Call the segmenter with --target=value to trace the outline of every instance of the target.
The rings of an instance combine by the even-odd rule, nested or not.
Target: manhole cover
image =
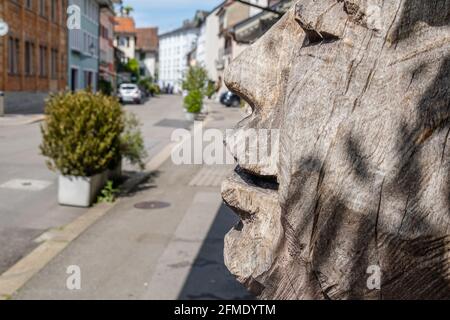
[[[191,126],[192,122],[191,121],[175,119],[163,119],[160,121],[153,125],[156,126],[164,127],[177,128],[182,128],[187,129]]]
[[[145,202],[141,202],[134,205],[135,208],[138,209],[149,210],[154,209],[158,209],[165,208],[170,206],[170,204],[166,202],[154,201],[147,201]]]

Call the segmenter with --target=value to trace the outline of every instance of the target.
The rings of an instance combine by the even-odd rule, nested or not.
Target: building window
[[[57,79],[58,71],[58,50],[56,49],[52,49],[51,52],[51,75],[52,79]]]
[[[26,0],[25,3],[26,4],[26,8],[31,10],[32,8],[32,0]]]
[[[34,73],[33,59],[34,55],[34,45],[32,42],[28,41],[26,41],[25,44],[25,74],[28,75],[33,75]]]
[[[47,47],[45,46],[40,46],[39,55],[39,64],[40,62],[39,74],[41,77],[45,77],[47,74]]]
[[[20,45],[19,39],[11,37],[9,38],[8,55],[8,64],[9,68],[8,69],[9,73],[15,75],[19,74],[19,63],[20,49],[19,45]]]
[[[75,68],[71,68],[71,79],[70,77],[71,83],[71,89],[74,93],[78,88],[78,70]]]
[[[64,25],[66,20],[66,16],[67,4],[65,0],[61,0],[61,14],[60,16],[61,20],[61,24]]]
[[[109,32],[108,28],[102,25],[101,28],[101,34],[102,38],[107,39],[109,39]]]
[[[93,72],[91,71],[84,71],[84,76],[85,88],[87,88],[96,89],[93,87],[94,81],[93,76]]]
[[[51,18],[52,22],[56,22],[57,20],[57,0],[51,0]]]
[[[46,0],[39,0],[39,13],[40,15],[45,17],[46,15]]]
[[[64,55],[60,55],[62,56],[59,56],[60,62],[61,70],[65,70],[66,61],[65,60]],[[62,72],[58,73],[60,74],[60,79],[64,80],[66,77],[66,72]]]

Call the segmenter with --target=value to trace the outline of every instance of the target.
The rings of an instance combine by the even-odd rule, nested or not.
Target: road
[[[28,116],[9,116],[0,120],[0,274],[37,246],[36,239],[47,230],[65,225],[83,213],[85,209],[58,206],[56,198],[57,192],[57,174],[47,169],[44,157],[40,155],[39,146],[41,142],[40,123],[24,124]],[[142,129],[148,154],[150,158],[160,151],[170,140],[170,135],[173,129],[170,125],[186,125],[179,96],[164,96],[151,99],[142,105],[126,105],[126,109],[135,113],[142,122]],[[156,125],[163,120],[162,126]]]
[[[28,282],[13,298],[20,299],[252,299],[251,295],[238,283],[225,267],[223,259],[223,237],[237,221],[237,217],[223,204],[220,194],[220,183],[233,169],[233,165],[175,165],[170,158],[143,184],[132,194],[124,198],[109,212],[76,239]],[[38,191],[0,190],[2,204],[1,219],[9,223],[10,234],[2,237],[2,243],[9,247],[8,251],[0,249],[0,260],[9,259],[6,267],[38,245],[33,240],[48,229],[57,227],[84,213],[83,209],[60,207],[56,204],[56,175],[45,168],[42,157],[37,154],[39,126],[34,124],[23,127],[0,127],[2,135],[17,133],[26,143],[22,147],[5,145],[3,149],[16,147],[30,163],[19,168],[15,167],[16,158],[10,155],[7,162],[2,158],[11,168],[5,181],[19,177],[49,181],[51,185]],[[180,98],[174,95],[151,99],[143,105],[126,105],[126,110],[136,113],[143,124],[142,129],[150,160],[166,151],[173,130],[177,128],[188,128],[191,124],[185,121]],[[239,109],[225,108],[212,103],[205,127],[224,130],[233,127],[244,115]],[[67,290],[67,266],[79,266],[82,273],[82,288],[78,290]],[[164,204],[160,209],[144,208],[149,200]],[[51,215],[45,210],[32,210],[38,206],[31,201],[44,204],[52,209]],[[13,220],[16,210],[8,197],[21,207],[20,219]],[[24,134],[33,135],[33,141],[28,141]],[[35,221],[36,225],[31,224],[28,219]],[[10,246],[14,242],[22,245]],[[46,217],[44,222],[39,217]]]

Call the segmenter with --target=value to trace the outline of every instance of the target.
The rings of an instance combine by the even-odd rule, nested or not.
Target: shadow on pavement
[[[255,299],[235,278],[228,270],[224,264],[223,254],[224,244],[224,237],[229,230],[238,222],[238,217],[223,203],[217,213],[214,221],[201,248],[199,253],[195,260],[178,299],[201,300],[230,299],[232,300]]]

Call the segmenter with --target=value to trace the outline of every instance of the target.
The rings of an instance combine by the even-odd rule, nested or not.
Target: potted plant
[[[184,106],[186,111],[185,115],[187,120],[194,121],[198,113],[202,110],[203,102],[203,97],[202,93],[198,90],[192,90],[194,91],[189,91],[187,95],[184,99]]]
[[[58,180],[58,202],[63,205],[86,207],[90,206],[95,199],[98,192],[103,186],[108,178],[109,170],[121,162],[121,135],[124,129],[124,116],[120,105],[116,99],[100,94],[95,94],[88,91],[81,91],[76,93],[61,93],[53,96],[46,102],[46,121],[41,127],[43,141],[40,147],[42,154],[48,158],[47,164],[49,168],[60,173]]]

